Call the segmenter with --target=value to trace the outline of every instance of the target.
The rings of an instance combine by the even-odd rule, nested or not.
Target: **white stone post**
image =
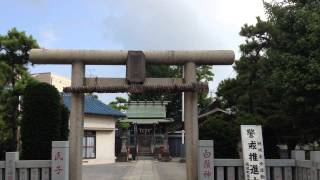
[[[121,135],[122,134],[120,138],[121,140],[121,149],[120,153],[117,158],[117,161],[120,162],[127,162],[128,160],[127,142],[128,138],[128,134],[127,130],[122,129],[121,131]]]
[[[120,152],[124,154],[127,154],[127,136],[125,134],[127,133],[123,133],[123,135],[121,137],[121,151]]]
[[[82,180],[82,161],[83,131],[84,121],[83,123],[84,111],[84,93],[72,93],[71,100],[71,108],[69,120],[70,124],[70,133],[69,137],[70,145],[70,160],[69,167],[70,171],[69,178],[71,180]],[[85,71],[85,65],[81,62],[74,62],[72,65],[72,81],[71,83],[72,87],[80,87],[84,85]]]
[[[311,180],[315,180],[319,179],[318,176],[319,178],[317,171],[317,165],[320,161],[320,151],[310,151],[310,160],[314,162],[313,164],[312,162],[313,166],[311,170]]]
[[[184,119],[186,138],[185,144],[186,146],[186,162],[187,180],[198,180],[198,103],[198,96],[197,92],[185,92],[184,95]],[[191,62],[189,62],[184,65],[184,79],[186,83],[195,83],[197,82],[196,77],[196,67],[195,63]]]
[[[199,169],[198,174],[199,180],[214,180],[214,155],[213,140],[199,140],[199,151],[198,149],[199,155]]]
[[[19,153],[17,152],[6,152],[5,159],[6,157],[5,162],[5,180],[16,180],[16,169],[15,162],[19,160]]]
[[[303,150],[292,150],[291,153],[291,159],[300,160],[305,160],[305,151]],[[302,179],[303,177],[303,168],[299,167],[296,167],[295,170],[295,175],[294,173],[295,178],[293,179]]]
[[[51,172],[52,180],[68,180],[69,178],[69,142],[67,141],[53,141],[52,144]]]
[[[320,162],[320,151],[310,151],[310,160],[314,161],[315,162]]]
[[[163,142],[164,146],[164,150],[166,153],[169,152],[168,136],[168,129],[169,128],[165,127],[164,139]]]
[[[305,151],[303,150],[292,150],[291,153],[291,159],[300,160],[305,160]]]

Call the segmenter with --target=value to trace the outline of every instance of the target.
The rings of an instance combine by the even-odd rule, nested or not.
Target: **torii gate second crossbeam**
[[[70,144],[69,180],[78,180],[82,179],[82,147],[83,127],[84,105],[84,98],[83,93],[94,92],[107,92],[111,93],[116,92],[124,92],[141,93],[146,91],[175,92],[185,92],[184,101],[185,114],[184,114],[186,138],[186,171],[188,180],[198,180],[198,122],[197,93],[209,90],[206,83],[197,82],[196,77],[196,65],[231,65],[234,61],[234,52],[227,50],[182,51],[108,51],[86,50],[70,50],[32,49],[29,53],[32,64],[72,64],[72,79],[71,86],[64,89],[65,92],[71,92],[72,96],[70,118],[70,134],[69,138]],[[127,71],[125,79],[117,78],[85,78],[85,65],[126,65]],[[146,64],[151,64],[184,65],[184,78],[145,78],[145,68]]]

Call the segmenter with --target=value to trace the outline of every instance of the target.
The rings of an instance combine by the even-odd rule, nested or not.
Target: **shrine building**
[[[129,122],[130,126],[128,130],[128,145],[132,154],[137,157],[136,159],[148,158],[152,158],[158,156],[164,148],[168,147],[168,126],[173,122],[173,118],[166,118],[166,106],[168,103],[168,101],[131,101],[128,105],[127,118],[119,121],[124,122]]]

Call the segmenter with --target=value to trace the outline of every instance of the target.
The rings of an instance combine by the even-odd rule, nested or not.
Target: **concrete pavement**
[[[149,160],[141,160],[137,162],[134,167],[130,169],[128,173],[125,175],[123,179],[126,180],[160,180],[160,178],[157,170],[153,161]]]
[[[185,168],[185,164],[177,162],[161,162],[149,160],[140,160],[135,162],[121,163],[117,163],[101,165],[88,165],[84,166],[83,171],[83,180],[182,180],[186,179]]]
[[[186,180],[186,170],[185,163],[175,162],[154,162],[154,166],[156,167],[157,172],[159,172],[160,180]]]
[[[85,180],[122,180],[124,176],[129,170],[129,169],[133,167],[135,163],[112,163],[114,164],[110,164],[90,165],[84,165],[83,168],[83,172],[82,179]]]

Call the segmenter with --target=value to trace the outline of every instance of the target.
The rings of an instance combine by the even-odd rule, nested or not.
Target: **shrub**
[[[44,83],[32,83],[26,86],[24,93],[22,106],[23,108],[21,126],[22,154],[21,152],[22,159],[51,159],[51,145],[52,141],[63,140],[67,140],[68,134],[68,114],[67,109],[60,104],[60,97],[59,93],[56,88],[48,84]]]
[[[238,158],[239,156],[238,150],[239,134],[237,126],[231,122],[227,122],[224,117],[219,115],[220,116],[216,116],[210,117],[204,122],[203,123],[199,129],[199,135],[200,139],[205,140],[214,140],[214,157],[217,158]]]

